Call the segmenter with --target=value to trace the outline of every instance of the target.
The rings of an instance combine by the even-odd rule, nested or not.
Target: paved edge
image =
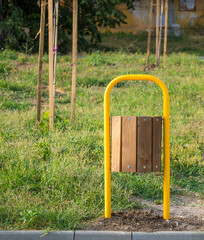
[[[130,240],[132,239],[132,235],[131,232],[111,231],[76,231],[75,234],[75,240]]]
[[[41,231],[12,231],[4,230],[0,232],[0,240],[154,240],[152,239],[160,240],[164,240],[162,239],[169,240],[204,240],[204,231],[200,232],[185,232],[181,231],[155,232],[150,233],[140,232],[132,232],[110,231],[55,231],[51,232]]]
[[[132,240],[154,240],[152,239],[159,240],[196,240],[203,240],[204,238],[204,232],[186,232],[180,231],[182,232],[176,231],[169,231],[167,232],[159,232],[147,233],[133,232],[132,235]]]
[[[51,232],[41,231],[10,231],[4,230],[6,231],[0,231],[0,240],[75,240],[74,237],[74,231],[55,231]]]

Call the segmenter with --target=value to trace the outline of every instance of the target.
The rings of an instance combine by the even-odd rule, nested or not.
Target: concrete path
[[[124,232],[102,231],[56,231],[47,233],[44,231],[0,231],[0,240],[165,240],[204,240],[204,232],[155,232],[151,233],[135,232]]]

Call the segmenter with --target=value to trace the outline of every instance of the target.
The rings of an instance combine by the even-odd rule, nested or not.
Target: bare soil
[[[95,230],[118,231],[130,231],[143,232],[166,231],[204,231],[204,201],[198,198],[194,198],[190,196],[174,196],[171,201],[170,212],[171,216],[170,220],[163,220],[163,205],[155,205],[155,203],[151,201],[144,200],[140,198],[134,199],[141,202],[144,206],[142,210],[128,210],[113,212],[111,219],[106,219],[105,217],[101,217],[95,220],[90,222],[86,230]]]
[[[20,63],[17,61],[13,61],[12,63],[14,67],[15,69],[16,67],[16,70],[33,69],[35,67],[37,67],[37,63],[28,62]]]

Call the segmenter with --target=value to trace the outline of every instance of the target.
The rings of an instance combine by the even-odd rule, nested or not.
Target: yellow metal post
[[[170,127],[169,120],[169,96],[168,91],[164,83],[159,79],[153,76],[149,75],[125,75],[116,78],[110,82],[106,89],[104,96],[104,157],[105,163],[104,161],[105,169],[105,218],[111,218],[111,180],[110,157],[110,92],[114,85],[122,81],[151,81],[159,85],[162,90],[163,94],[163,110],[164,132],[164,174],[163,197],[163,219],[170,219],[170,162],[169,139],[169,131]]]

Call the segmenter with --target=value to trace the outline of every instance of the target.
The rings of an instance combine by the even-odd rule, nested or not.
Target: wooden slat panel
[[[122,172],[136,172],[136,117],[122,117]]]
[[[152,167],[152,171],[154,172],[161,171],[161,145],[162,127],[162,117],[153,117],[153,142],[152,159],[153,162]]]
[[[152,117],[138,117],[138,128],[137,151],[137,172],[151,172],[152,170]]]
[[[119,116],[113,116],[112,119],[112,154],[111,171],[114,172],[120,172],[121,170],[121,117]]]

